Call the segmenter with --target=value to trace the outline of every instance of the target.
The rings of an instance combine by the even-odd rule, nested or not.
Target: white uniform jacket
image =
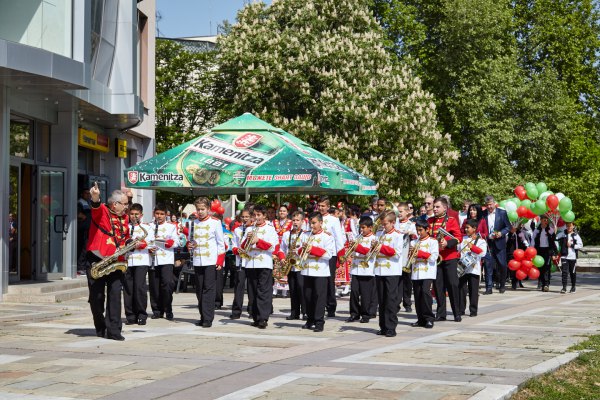
[[[196,247],[191,249],[193,266],[200,266],[223,265],[226,250],[222,225],[220,219],[208,216],[202,220],[197,219],[190,222],[189,231],[189,241],[195,241]]]
[[[376,276],[398,276],[402,274],[402,265],[403,259],[402,254],[404,235],[393,229],[389,232],[382,232],[378,237],[378,239],[382,245],[380,250],[376,257],[374,272]]]
[[[471,238],[464,238],[457,248],[460,254],[460,259],[463,265],[468,265],[468,268],[465,268],[465,274],[472,274],[481,276],[481,261],[487,252],[487,244],[485,240],[481,238],[477,238],[474,242]],[[471,251],[467,248],[469,244],[473,244]]]
[[[166,222],[158,225],[156,223],[149,225],[155,235],[153,246],[156,248],[155,255],[155,265],[163,265],[174,264],[174,249],[181,246],[180,237],[177,231],[177,225]],[[168,244],[172,239],[173,245],[169,247]]]
[[[312,234],[312,232],[304,232],[301,237],[301,242],[303,245],[309,242],[311,243],[312,247],[311,251],[308,256],[305,263],[299,267],[303,276],[320,277],[330,277],[329,265],[329,261],[335,254],[335,241],[331,234],[324,231],[322,231],[316,234]]]
[[[419,246],[419,255],[425,256],[429,254],[427,258],[417,256],[412,266],[411,280],[436,279],[437,271],[437,261],[439,254],[439,245],[436,239],[429,237],[426,239],[416,239],[411,242],[411,247]]]
[[[328,215],[323,216],[323,230],[328,233],[332,235],[334,240],[335,252],[332,256],[337,256],[337,253],[343,249],[345,244],[345,240],[346,236],[342,230],[342,228],[340,220],[332,215],[328,214]]]
[[[142,223],[137,225],[130,224],[130,234],[132,239],[140,238],[144,236],[144,232],[140,227],[146,230],[147,234],[144,240],[147,244],[146,248],[142,249],[135,249],[129,254],[128,259],[128,267],[143,266],[151,266],[151,260],[150,255],[148,250],[148,246],[154,242],[154,230],[151,226],[147,224]]]
[[[356,239],[360,242],[356,250],[352,255],[352,264],[350,270],[350,275],[363,276],[374,276],[374,269],[376,256],[371,257],[370,260],[366,261],[366,252],[369,252],[373,242],[377,242],[378,238],[372,233],[367,236],[360,236]]]
[[[273,226],[269,224],[265,223],[260,226],[256,225],[248,227],[242,241],[242,248],[248,237],[256,230],[259,241],[251,247],[248,253],[248,258],[243,260],[244,267],[248,269],[257,269],[262,268],[273,269],[273,262],[272,257],[276,247],[279,243],[279,238]]]

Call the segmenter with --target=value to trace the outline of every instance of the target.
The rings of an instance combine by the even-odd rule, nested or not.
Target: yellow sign
[[[118,139],[118,138],[114,140],[116,141],[115,156],[118,158],[127,158],[127,140],[123,139]]]
[[[95,132],[81,128],[78,128],[78,142],[79,146],[80,146],[104,152],[109,152],[109,139],[107,136],[99,134]]]

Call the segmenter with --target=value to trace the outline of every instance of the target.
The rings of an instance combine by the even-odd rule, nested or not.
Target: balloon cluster
[[[217,214],[222,215],[226,212],[225,211],[220,201],[221,200],[215,199],[211,202],[211,211]]]
[[[517,271],[515,275],[518,280],[522,280],[528,277],[533,280],[538,279],[540,274],[539,268],[543,266],[545,262],[542,256],[538,255],[536,249],[533,247],[528,247],[526,250],[518,249],[513,252],[513,259],[508,264],[508,268],[513,271]]]
[[[529,182],[524,185],[515,186],[514,193],[516,197],[500,202],[500,207],[502,207],[507,211],[508,217],[513,226],[519,226],[536,217],[542,215],[548,216],[556,228],[560,219],[566,222],[571,222],[575,219],[575,215],[572,210],[572,204],[571,199],[560,192],[556,194],[549,190],[544,182],[540,182],[536,184]]]

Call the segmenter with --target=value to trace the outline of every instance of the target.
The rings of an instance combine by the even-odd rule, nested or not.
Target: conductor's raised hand
[[[96,181],[89,191],[91,196],[91,200],[92,202],[96,202],[100,201],[100,189],[99,189],[97,181]]]

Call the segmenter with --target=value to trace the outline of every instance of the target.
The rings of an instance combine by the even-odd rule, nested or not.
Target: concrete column
[[[10,151],[9,147],[10,141],[10,114],[8,102],[8,89],[4,86],[0,86],[0,301],[3,295],[7,293],[9,280],[9,237],[8,233],[9,229],[8,223],[9,205],[9,186],[10,164]]]

